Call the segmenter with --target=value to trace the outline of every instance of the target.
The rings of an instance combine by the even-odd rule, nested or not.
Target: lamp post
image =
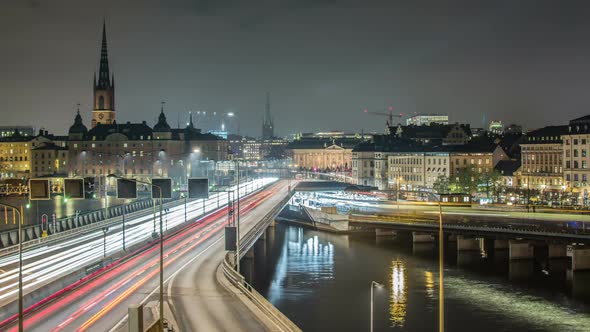
[[[18,266],[19,270],[18,277],[18,328],[19,332],[23,332],[23,296],[22,273],[22,244],[23,240],[22,231],[22,225],[24,222],[24,216],[21,212],[18,207],[2,203],[0,203],[0,207],[1,206],[12,209],[13,213],[17,213],[19,217],[18,230]]]
[[[106,237],[109,229],[108,227],[104,227],[102,228],[103,232],[103,258],[106,258]]]
[[[370,332],[373,332],[373,325],[374,307],[374,295],[373,295],[375,287],[380,288],[384,288],[384,285],[380,283],[373,281],[371,281],[370,294]]]
[[[160,290],[159,299],[159,310],[160,320],[159,318],[160,331],[164,331],[164,326],[163,322],[164,318],[163,309],[163,279],[164,281],[163,274],[163,224],[162,211],[163,213],[162,204],[162,187],[158,186],[146,181],[142,181],[130,178],[121,177],[114,174],[109,174],[108,177],[112,178],[123,179],[128,181],[132,181],[138,183],[144,184],[158,189],[160,198],[159,200],[160,204],[160,236],[159,242],[160,252],[159,275],[159,286]]]
[[[240,177],[239,160],[236,160],[237,178],[237,206],[236,239],[236,270],[239,274],[240,272],[240,252],[239,248],[240,240]]]
[[[444,332],[444,280],[443,257],[443,250],[444,246],[443,235],[444,235],[443,230],[442,209],[441,200],[440,196],[432,195],[438,200],[439,212],[439,331]]]

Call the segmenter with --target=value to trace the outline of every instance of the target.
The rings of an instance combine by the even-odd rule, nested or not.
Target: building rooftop
[[[520,160],[501,160],[496,164],[495,169],[499,172],[504,176],[513,176],[514,172],[515,172],[520,168],[521,164]]]
[[[521,144],[558,144],[562,143],[561,135],[565,135],[568,134],[568,126],[563,125],[561,126],[549,126],[530,131],[526,135]]]

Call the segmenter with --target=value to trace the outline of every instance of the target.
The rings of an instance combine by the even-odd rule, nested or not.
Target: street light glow
[[[194,150],[193,148],[193,153],[200,153],[200,149],[199,148],[195,148]]]

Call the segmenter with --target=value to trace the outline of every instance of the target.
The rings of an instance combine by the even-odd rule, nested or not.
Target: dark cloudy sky
[[[153,121],[159,110],[161,100],[165,100],[169,121],[175,124],[187,109],[238,113],[242,134],[259,135],[266,90],[271,92],[276,131],[283,136],[294,132],[338,129],[348,131],[383,131],[385,119],[360,113],[364,107],[377,111],[392,105],[400,112],[448,113],[452,121],[468,122],[481,128],[483,118],[520,123],[529,128],[565,122],[569,119],[590,113],[590,7],[587,1],[527,1],[311,0],[127,0],[3,0],[0,5],[0,89],[1,125],[31,124],[58,133],[65,132],[73,120],[76,104],[80,102],[84,122],[89,123],[92,98],[92,76],[98,66],[102,19],[106,17],[111,69],[115,72],[117,121]]]

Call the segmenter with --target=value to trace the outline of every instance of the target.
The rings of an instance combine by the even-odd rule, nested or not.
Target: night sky
[[[527,128],[566,123],[569,119],[590,113],[588,93],[590,86],[590,4],[586,1],[474,1],[438,1],[236,0],[173,1],[139,0],[126,1],[36,0],[3,0],[0,6],[0,93],[2,125],[30,124],[62,135],[71,124],[79,102],[85,124],[90,125],[93,71],[98,71],[102,22],[106,18],[110,66],[116,81],[117,122],[147,120],[152,126],[164,99],[169,123],[186,122],[186,111],[237,112],[242,134],[259,136],[267,90],[271,93],[271,107],[277,133],[281,135],[322,130],[383,131],[385,118],[363,114],[361,108],[379,111],[393,105],[401,114],[447,112],[452,122],[466,122],[481,128],[483,117],[522,124]]]

